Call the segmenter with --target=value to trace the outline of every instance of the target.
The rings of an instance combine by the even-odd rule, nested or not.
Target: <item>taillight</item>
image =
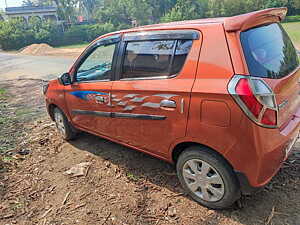
[[[235,75],[230,82],[228,88],[229,92],[241,108],[250,119],[259,125],[270,128],[277,128],[277,122],[278,108],[276,103],[275,96],[271,88],[262,80],[249,76]]]

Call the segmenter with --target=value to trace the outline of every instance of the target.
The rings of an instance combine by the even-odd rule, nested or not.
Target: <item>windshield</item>
[[[257,77],[262,77],[267,78],[278,79],[284,77],[288,75],[299,66],[299,60],[295,49],[292,43],[287,34],[281,26],[280,24],[274,23],[267,25],[258,27],[250,29],[241,33],[241,41],[243,48],[244,54],[247,62],[248,68],[250,75]]]

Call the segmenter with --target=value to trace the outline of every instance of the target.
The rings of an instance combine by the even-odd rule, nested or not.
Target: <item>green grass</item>
[[[68,45],[56,47],[60,49],[62,48],[67,49],[81,48],[84,48],[88,46],[90,44],[88,43],[83,43],[81,44]]]
[[[22,109],[17,109],[15,112],[15,114],[18,118],[21,117],[25,116],[32,113],[32,110],[27,108],[20,108]]]
[[[5,89],[0,88],[0,97],[5,95],[6,91]]]
[[[8,162],[14,161],[13,160],[13,158],[9,156],[4,156],[2,159],[2,161],[7,163]]]
[[[289,35],[295,45],[299,50],[300,48],[300,22],[291,22],[287,23],[282,23],[282,25]]]
[[[128,179],[131,181],[135,181],[135,182],[139,180],[139,177],[131,173],[128,173],[126,174]]]

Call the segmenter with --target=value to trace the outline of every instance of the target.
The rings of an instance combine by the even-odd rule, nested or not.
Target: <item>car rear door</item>
[[[279,23],[273,23],[250,29],[241,33],[241,41],[243,48],[245,57],[250,75],[254,77],[259,77],[269,84],[275,95],[278,108],[278,119],[277,123],[279,127],[283,127],[289,123],[292,120],[296,118],[299,120],[300,114],[300,74],[299,59],[296,51],[292,43],[287,34]]]
[[[166,154],[169,147],[174,140],[185,136],[188,116],[191,91],[195,77],[201,42],[200,35],[197,31],[189,30],[179,30],[175,31],[161,31],[141,32],[125,34],[120,49],[120,54],[118,64],[118,80],[114,81],[112,87],[112,118],[113,136],[120,141],[145,150],[159,154]]]
[[[73,81],[72,85],[66,86],[66,91],[65,96],[68,108],[72,121],[76,126],[101,135],[109,135],[110,131],[111,115],[110,97],[111,93],[112,82],[114,75],[114,68],[117,50],[120,39],[120,35],[117,35],[101,39],[88,48],[80,58],[72,69]]]

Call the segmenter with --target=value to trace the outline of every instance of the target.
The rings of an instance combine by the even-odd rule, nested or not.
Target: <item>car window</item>
[[[190,50],[192,44],[191,40],[161,40],[157,41],[142,41],[128,42],[126,48],[122,71],[121,79],[140,78],[154,77],[167,76],[173,75],[179,73],[183,66],[186,58]]]
[[[299,65],[299,62],[296,51],[289,37],[280,24],[275,23],[267,25],[258,27],[250,29],[241,33],[241,41],[243,48],[249,71],[252,76],[269,78],[278,79],[288,75]]]
[[[185,62],[187,56],[192,46],[192,41],[190,40],[178,40],[176,50],[174,57],[174,61],[172,63],[171,71],[170,75],[176,74],[180,72]]]
[[[106,46],[102,46],[95,48],[80,66],[77,71],[76,80],[79,82],[83,81],[100,80],[108,80],[111,78],[113,57],[116,46],[116,44]]]

